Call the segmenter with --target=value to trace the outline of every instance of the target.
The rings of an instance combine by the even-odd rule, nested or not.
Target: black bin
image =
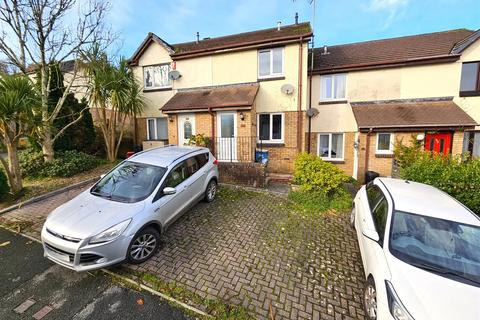
[[[366,184],[374,180],[375,178],[379,177],[379,173],[378,173],[374,171],[367,171],[365,174],[365,182]]]

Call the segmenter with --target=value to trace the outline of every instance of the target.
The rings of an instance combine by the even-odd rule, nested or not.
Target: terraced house
[[[139,80],[143,82],[145,96],[148,102],[148,106],[141,118],[136,119],[136,140],[146,148],[167,143],[184,145],[194,135],[203,134],[218,160],[233,162],[255,162],[255,152],[259,150],[268,151],[269,161],[269,170],[279,172],[292,172],[295,155],[304,147],[304,126],[307,92],[307,75],[308,43],[312,35],[309,23],[296,23],[291,25],[256,31],[215,38],[206,38],[187,43],[169,44],[153,33],[149,34],[131,58],[130,63]]]
[[[448,154],[460,154],[467,151],[474,156],[480,156],[480,32],[465,29],[318,48],[309,51],[308,46],[312,33],[309,23],[296,23],[291,25],[215,38],[206,38],[187,43],[169,44],[150,32],[131,59],[131,65],[138,78],[143,84],[148,106],[143,115],[135,120],[136,143],[142,143],[144,148],[165,144],[183,144],[196,134],[203,134],[218,160],[232,162],[254,162],[259,151],[268,151],[268,172],[292,173],[295,156],[306,149],[333,163],[358,180],[363,181],[366,171],[375,171],[384,176],[395,175],[396,165],[393,156],[394,142],[410,143],[412,138],[421,141],[427,150]]]
[[[328,161],[334,163],[356,179],[363,180],[365,172],[369,170],[377,172],[384,176],[395,174],[396,167],[393,158],[393,148],[396,141],[408,144],[413,138],[422,142],[426,150],[449,154],[460,154],[467,151],[474,156],[480,156],[480,61],[480,32],[461,29],[443,32],[348,44],[314,49],[311,94],[312,106],[318,109],[318,115],[311,119],[311,131],[309,135],[309,149]]]

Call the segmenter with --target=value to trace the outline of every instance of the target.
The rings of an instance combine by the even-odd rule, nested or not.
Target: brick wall
[[[265,171],[265,166],[258,163],[232,163],[218,162],[219,174],[219,178],[221,183],[237,184],[259,188],[265,187],[266,176]]]
[[[268,150],[269,154],[268,171],[278,173],[292,173],[294,169],[294,162],[298,153],[297,148],[297,130],[298,112],[285,112],[284,142],[281,146],[271,145],[262,146],[262,150]],[[304,112],[302,112],[302,116],[304,116]]]
[[[354,158],[354,150],[355,132],[345,132],[344,135],[344,161],[329,161],[333,164],[345,172],[348,176],[353,176]],[[310,152],[313,154],[318,155],[318,149],[317,151],[318,143],[318,132],[312,132],[310,139]],[[305,134],[305,141],[309,140],[308,139],[308,133]]]

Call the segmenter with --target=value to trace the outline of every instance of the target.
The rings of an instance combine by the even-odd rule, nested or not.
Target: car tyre
[[[353,228],[351,229],[355,229],[355,206],[353,206],[351,211],[350,218],[350,226]]]
[[[204,201],[208,203],[212,202],[215,199],[217,191],[217,183],[213,178],[208,184],[205,192]]]
[[[127,253],[127,259],[129,263],[134,264],[139,264],[144,262],[151,258],[158,250],[160,243],[160,234],[155,228],[151,227],[147,227],[139,231],[133,238],[129,246]]]
[[[376,320],[377,318],[377,295],[375,283],[373,278],[369,277],[366,282],[364,287],[363,300],[363,304],[367,320]]]

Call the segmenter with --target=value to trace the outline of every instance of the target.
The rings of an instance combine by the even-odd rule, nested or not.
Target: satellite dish
[[[290,84],[283,84],[281,88],[281,92],[288,95],[292,94],[294,91],[294,86]]]
[[[176,80],[180,78],[181,76],[180,72],[176,70],[173,70],[168,73],[168,76],[171,81],[172,80]]]
[[[312,117],[316,116],[319,112],[316,108],[311,108],[306,111],[306,115],[311,118]]]

